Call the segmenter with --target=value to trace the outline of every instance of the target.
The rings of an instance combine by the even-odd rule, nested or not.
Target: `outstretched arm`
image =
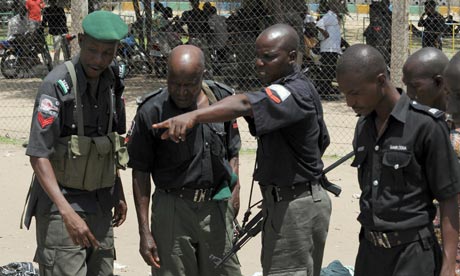
[[[232,120],[242,116],[252,116],[252,107],[247,96],[243,94],[239,94],[237,95],[229,96],[218,102],[205,108],[201,108],[194,111],[183,114],[153,125],[152,127],[156,129],[166,128],[170,129],[164,132],[161,136],[162,139],[170,139],[175,142],[184,141],[186,136],[187,129],[193,128],[198,123],[202,123],[223,122]]]
[[[459,233],[459,217],[457,195],[450,198],[439,202],[440,204],[441,226],[442,237],[443,255],[443,260],[441,272],[440,276],[454,275],[457,249]]]

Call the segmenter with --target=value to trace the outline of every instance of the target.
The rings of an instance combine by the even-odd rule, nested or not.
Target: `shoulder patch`
[[[444,118],[444,112],[438,109],[423,105],[415,101],[411,101],[410,103],[411,107],[418,111],[422,112],[429,115],[434,118],[438,119],[439,118]]]
[[[120,64],[118,67],[119,71],[118,72],[118,76],[120,79],[124,79],[126,76],[127,72],[127,68],[125,64]]]
[[[278,104],[281,103],[288,98],[291,94],[291,92],[286,88],[282,85],[278,84],[273,84],[265,88],[265,91],[268,97],[273,101]]]
[[[56,84],[62,95],[64,96],[70,93],[70,90],[71,88],[67,81],[65,79],[61,79],[57,81]]]
[[[138,105],[138,109],[143,104],[149,99],[156,95],[160,94],[163,90],[163,88],[160,88],[152,92],[146,94],[142,96],[137,97],[136,100],[136,104]]]

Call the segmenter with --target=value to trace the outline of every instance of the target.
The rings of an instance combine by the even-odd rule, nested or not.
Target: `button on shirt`
[[[358,168],[358,179],[361,190],[359,222],[365,227],[378,231],[394,231],[424,226],[430,224],[434,218],[435,210],[433,199],[442,200],[452,197],[460,191],[460,183],[459,166],[449,140],[448,131],[441,112],[410,101],[407,95],[403,93],[391,113],[385,130],[379,138],[374,124],[375,113],[360,118],[356,127],[354,143],[355,159],[351,165]]]
[[[128,166],[139,171],[150,172],[156,187],[164,189],[177,189],[182,187],[193,188],[217,188],[225,181],[230,181],[231,169],[228,161],[237,155],[241,144],[238,130],[232,122],[220,123],[199,124],[187,132],[186,140],[180,143],[176,143],[169,140],[163,140],[159,137],[166,130],[151,128],[153,124],[184,113],[191,110],[182,110],[176,107],[165,88],[158,94],[153,96],[140,106],[135,117],[129,136],[128,150],[130,157]]]
[[[301,73],[297,72],[275,82],[271,86],[260,91],[245,93],[251,104],[253,112],[253,117],[246,117],[252,135],[258,136],[257,167],[254,177],[261,185],[290,186],[295,184],[318,180],[322,174],[323,164],[321,158],[322,154],[329,143],[329,137],[323,119],[323,113],[318,94],[309,81]],[[284,87],[288,92],[284,91],[280,86]]]

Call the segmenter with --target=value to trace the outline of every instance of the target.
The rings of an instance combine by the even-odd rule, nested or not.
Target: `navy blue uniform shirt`
[[[318,180],[322,174],[323,164],[321,157],[329,143],[328,132],[323,119],[323,112],[319,96],[317,92],[309,80],[296,70],[290,75],[277,81],[260,91],[246,93],[252,106],[253,117],[246,117],[250,128],[251,134],[258,137],[257,162],[257,168],[254,176],[260,185],[291,186],[295,184]]]
[[[460,190],[460,168],[455,154],[450,143],[448,129],[444,119],[444,113],[436,109],[421,105],[411,100],[404,92],[391,112],[385,131],[378,138],[375,123],[375,113],[360,118],[356,126],[354,142],[355,159],[351,165],[358,168],[358,181],[361,189],[359,222],[365,227],[377,231],[395,231],[425,226],[431,224],[435,215],[434,199],[441,201],[456,195]]]
[[[167,89],[163,87],[162,91],[145,100],[139,108],[128,135],[129,139],[128,150],[130,157],[128,167],[144,172],[150,172],[156,187],[163,189],[178,189],[183,187],[196,189],[201,188],[218,188],[225,181],[229,182],[232,171],[228,161],[238,155],[241,144],[238,128],[236,122],[198,124],[187,132],[186,140],[180,143],[176,143],[170,140],[163,140],[159,138],[166,129],[153,129],[152,125],[189,111],[178,108],[169,96]],[[221,99],[217,94],[216,99]]]

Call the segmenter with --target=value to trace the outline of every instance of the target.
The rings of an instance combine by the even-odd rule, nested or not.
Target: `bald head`
[[[299,43],[299,37],[297,33],[294,28],[289,25],[285,24],[276,24],[271,26],[266,29],[258,36],[257,40],[260,41],[260,40],[269,41],[275,43],[275,42],[279,43],[280,48],[288,52],[297,50]]]
[[[459,52],[453,56],[448,64],[445,69],[444,74],[445,83],[446,89],[449,94],[447,106],[447,112],[451,114],[456,126],[460,126],[460,82],[457,81],[460,76],[460,52]]]
[[[460,77],[460,51],[453,56],[445,68],[444,75],[446,78],[454,80]]]
[[[168,62],[168,75],[173,74],[181,76],[193,76],[202,77],[205,67],[205,61],[203,52],[198,47],[191,45],[181,45],[174,48],[171,52]]]
[[[363,44],[356,44],[349,47],[343,54],[339,60],[336,71],[337,77],[352,72],[360,77],[360,78],[369,79],[376,77],[380,74],[387,74],[387,69],[385,61],[382,55],[378,50],[371,46]]]
[[[420,78],[426,77],[430,78],[436,75],[442,75],[443,72],[449,61],[446,55],[440,50],[436,48],[430,47],[424,47],[412,54],[406,61],[403,67],[403,74],[413,74]]]
[[[423,104],[429,106],[445,111],[446,109],[447,100],[443,75],[444,70],[449,61],[446,55],[441,51],[435,48],[430,47],[426,47],[417,51],[407,59],[403,67],[403,81],[406,86],[407,94],[410,98]]]

